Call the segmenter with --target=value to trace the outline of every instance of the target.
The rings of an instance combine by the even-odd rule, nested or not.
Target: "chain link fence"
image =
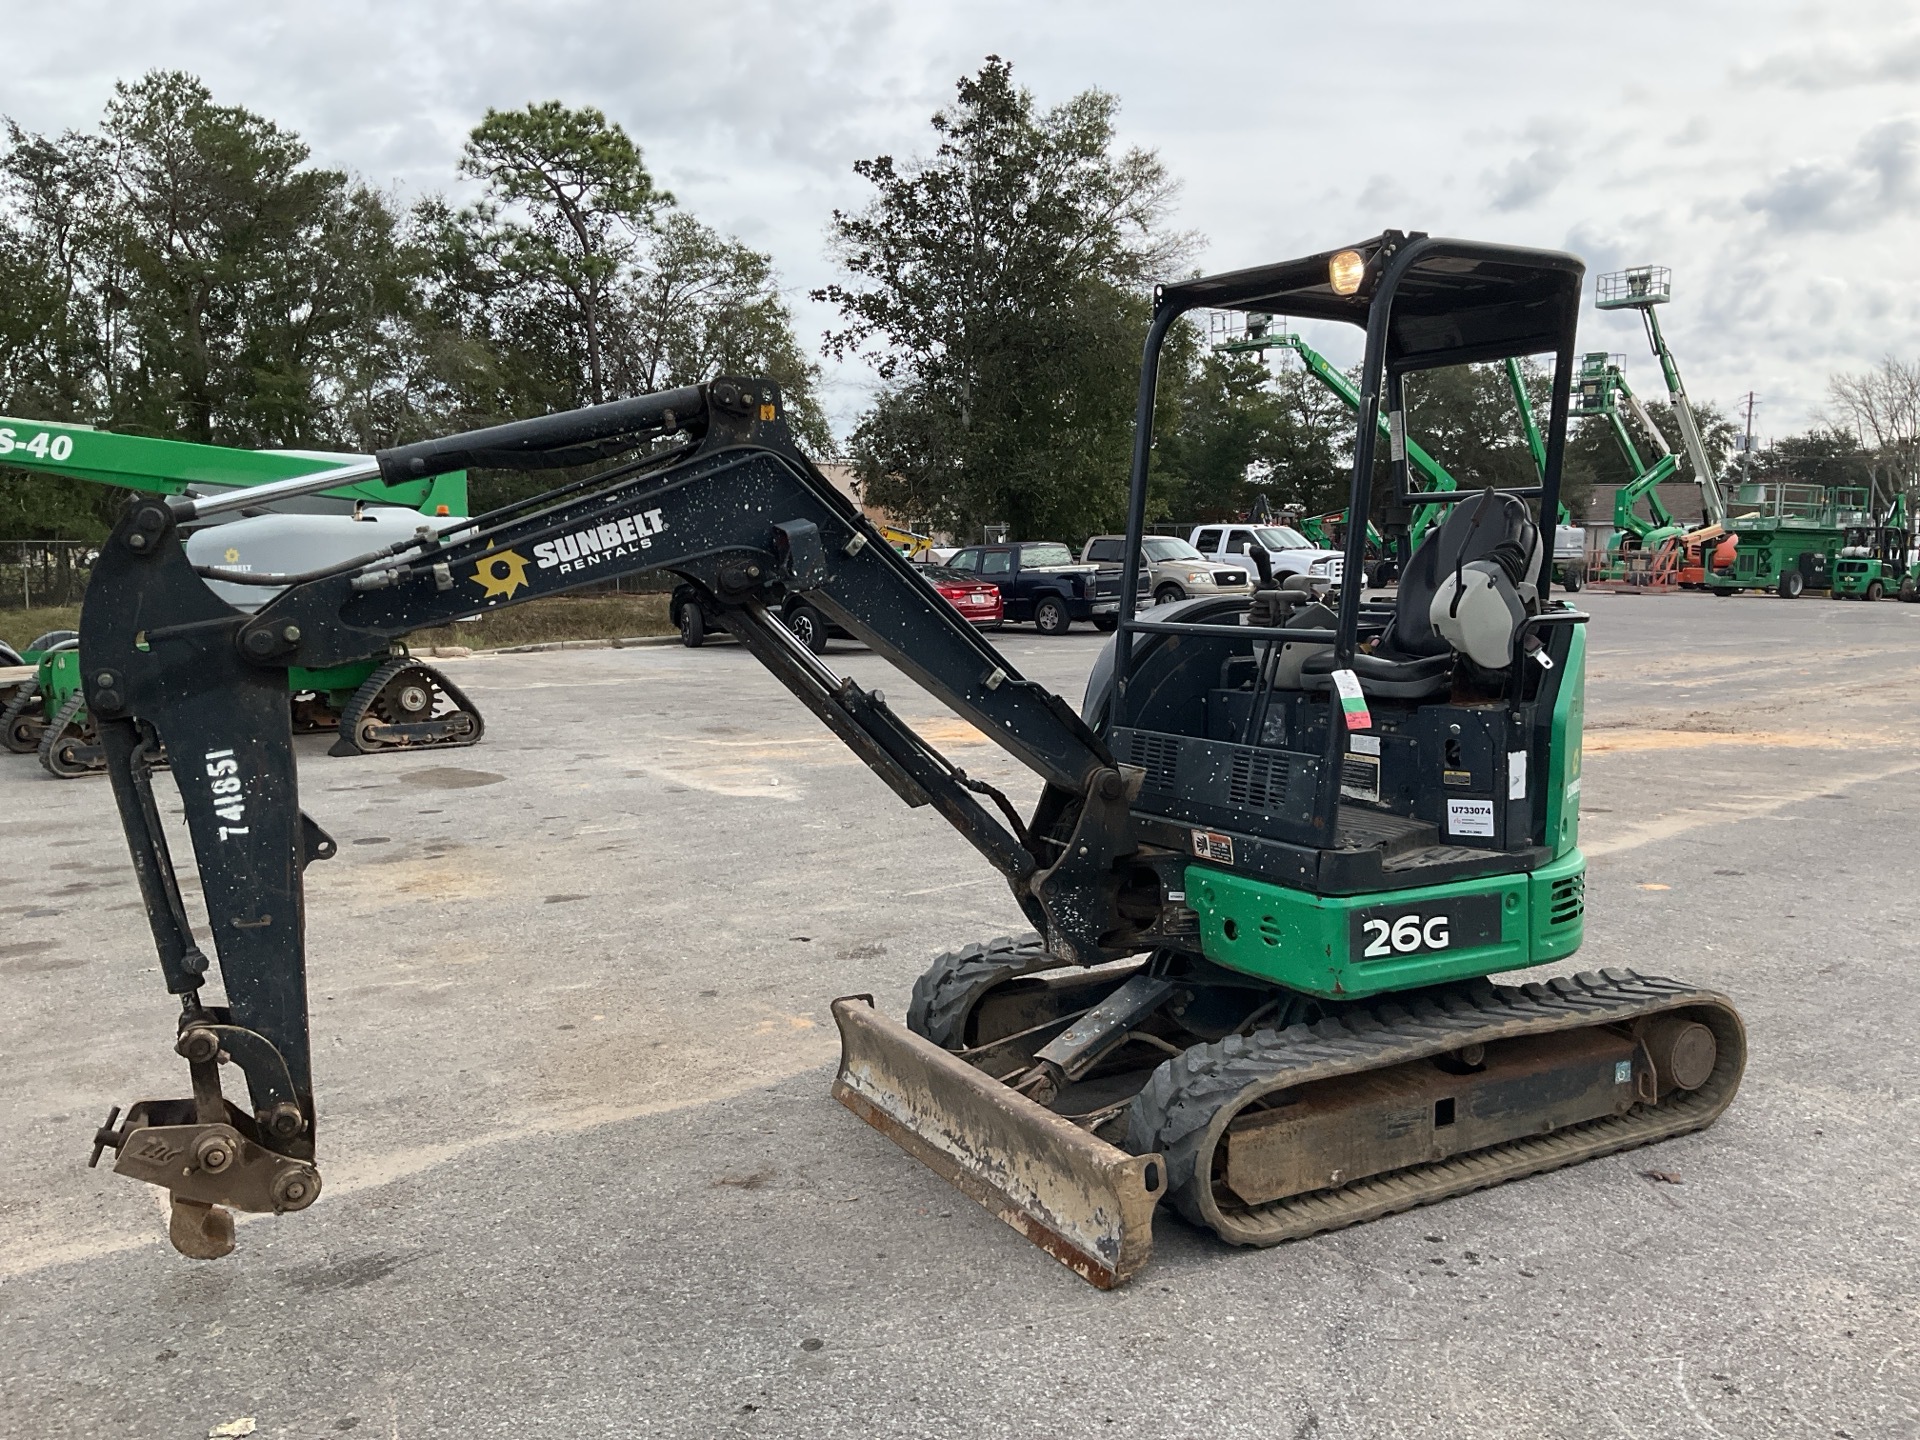
[[[98,548],[90,542],[44,540],[0,542],[0,608],[32,608],[77,605],[81,600]]]

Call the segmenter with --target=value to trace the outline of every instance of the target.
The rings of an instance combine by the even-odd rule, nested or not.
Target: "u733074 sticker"
[[[1495,833],[1494,820],[1494,802],[1489,799],[1450,798],[1447,802],[1447,832],[1450,836],[1493,837]]]

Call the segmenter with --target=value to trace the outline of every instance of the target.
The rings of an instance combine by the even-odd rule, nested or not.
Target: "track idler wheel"
[[[13,754],[36,754],[46,727],[44,705],[37,680],[29,679],[16,686],[0,713],[0,745]]]
[[[361,684],[338,719],[339,737],[329,754],[346,755],[403,749],[469,746],[478,742],[485,726],[479,713],[461,690],[437,669],[408,657],[385,663]]]
[[[90,718],[84,711],[84,694],[76,691],[62,705],[41,735],[38,750],[40,762],[50,775],[62,779],[75,778],[106,770],[106,759]]]

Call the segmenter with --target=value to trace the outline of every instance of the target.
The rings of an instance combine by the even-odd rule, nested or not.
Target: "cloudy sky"
[[[1596,272],[1649,261],[1673,267],[1674,300],[1662,313],[1692,395],[1733,409],[1749,389],[1760,393],[1759,431],[1773,435],[1804,426],[1820,407],[1829,373],[1920,351],[1920,18],[1910,0],[1796,4],[1752,0],[1594,6],[1457,0],[1361,5],[1283,0],[920,3],[595,0],[475,0],[448,6],[393,0],[263,5],[254,0],[66,0],[9,7],[7,76],[0,109],[32,130],[94,125],[113,81],[159,66],[193,70],[225,101],[253,107],[303,134],[319,160],[412,195],[451,190],[462,136],[484,110],[549,98],[602,107],[640,141],[656,174],[693,213],[774,254],[810,338],[832,318],[805,293],[831,276],[822,242],[829,212],[863,202],[854,159],[926,149],[926,118],[988,52],[1004,55],[1044,105],[1096,85],[1121,97],[1123,140],[1156,149],[1183,184],[1177,223],[1204,236],[1203,267],[1220,270],[1317,249],[1394,227],[1572,249]],[[1660,389],[1634,316],[1588,313],[1582,346],[1624,352],[1643,395]],[[842,428],[860,409],[869,377],[847,366],[829,371],[828,406]],[[1342,362],[1358,352],[1344,336],[1320,337]]]

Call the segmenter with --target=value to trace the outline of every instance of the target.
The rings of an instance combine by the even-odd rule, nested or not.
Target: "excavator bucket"
[[[841,1061],[833,1090],[836,1099],[1006,1223],[1100,1289],[1115,1288],[1143,1267],[1151,1255],[1153,1214],[1167,1183],[1160,1155],[1136,1156],[1118,1149],[874,1010],[870,996],[835,999],[831,1007],[842,1041]]]

